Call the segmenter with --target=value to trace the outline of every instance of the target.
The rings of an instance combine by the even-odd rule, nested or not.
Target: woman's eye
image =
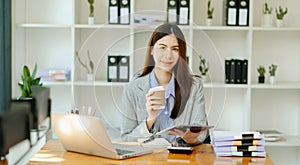
[[[178,53],[179,49],[180,48],[174,48],[171,50],[176,51],[177,51]]]
[[[159,47],[159,49],[163,50],[167,48],[164,47]]]

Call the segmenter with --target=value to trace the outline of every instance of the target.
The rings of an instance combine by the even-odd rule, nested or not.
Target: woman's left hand
[[[180,136],[186,143],[191,144],[197,143],[197,137],[201,134],[206,132],[207,131],[202,131],[195,133],[190,131],[189,127],[185,132],[182,131],[178,129],[171,130],[167,133],[174,135]]]

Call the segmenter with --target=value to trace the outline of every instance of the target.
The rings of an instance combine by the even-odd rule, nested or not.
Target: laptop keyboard
[[[132,153],[135,151],[126,150],[120,149],[116,149],[116,150],[118,154],[118,155],[122,155]]]

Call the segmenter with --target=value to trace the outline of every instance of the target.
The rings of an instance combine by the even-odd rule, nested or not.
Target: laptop
[[[154,151],[149,148],[144,148],[140,146],[127,145],[121,144],[113,144],[110,139],[103,124],[99,118],[91,116],[74,114],[68,114],[52,113],[53,123],[54,130],[63,146],[67,151],[71,151],[81,153],[115,159],[123,159],[142,155],[151,153]]]

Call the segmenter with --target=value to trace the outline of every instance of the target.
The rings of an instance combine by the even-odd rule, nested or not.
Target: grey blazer
[[[138,78],[128,83],[124,90],[123,94],[121,112],[122,119],[121,130],[121,136],[124,141],[137,141],[137,138],[144,137],[148,137],[153,134],[147,130],[146,119],[148,115],[146,107],[146,95],[150,87],[149,74],[143,77]],[[194,76],[194,82],[192,86],[190,96],[188,100],[184,110],[181,115],[177,117],[174,121],[175,125],[184,124],[189,124],[206,125],[207,123],[206,115],[205,110],[205,103],[203,87],[202,80],[198,77]],[[203,142],[206,137],[206,132],[198,137],[198,142]]]

